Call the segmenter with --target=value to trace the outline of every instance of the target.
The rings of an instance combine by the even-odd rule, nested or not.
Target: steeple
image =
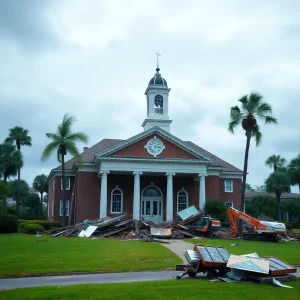
[[[147,101],[147,116],[142,125],[145,131],[146,130],[155,126],[158,126],[167,131],[170,132],[170,124],[173,120],[169,120],[168,111],[168,101],[169,93],[171,89],[167,87],[167,81],[161,76],[160,71],[158,59],[158,52],[157,55],[157,65],[156,72],[149,82],[148,86],[145,92],[146,97]]]

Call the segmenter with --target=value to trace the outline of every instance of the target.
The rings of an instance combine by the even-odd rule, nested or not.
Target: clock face
[[[145,146],[149,154],[153,155],[155,157],[160,154],[161,154],[165,147],[162,142],[163,141],[159,140],[155,135],[154,138],[150,139]]]

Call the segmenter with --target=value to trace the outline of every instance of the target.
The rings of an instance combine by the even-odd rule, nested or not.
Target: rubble
[[[46,231],[43,234],[49,234],[53,237],[75,237],[98,238],[112,237],[122,239],[138,239],[147,242],[151,241],[154,242],[169,243],[162,239],[168,238],[175,239],[182,239],[186,237],[192,238],[194,236],[188,232],[188,228],[179,224],[175,221],[156,224],[150,221],[134,221],[131,214],[124,213],[115,217],[108,217],[102,220],[86,220],[80,223],[70,226],[52,230]]]

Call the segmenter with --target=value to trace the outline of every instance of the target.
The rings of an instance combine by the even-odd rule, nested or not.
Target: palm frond
[[[61,143],[62,141],[61,137],[59,135],[51,133],[46,133],[46,136],[54,142],[56,142]]]
[[[89,139],[87,135],[81,132],[76,132],[78,133],[73,133],[66,138],[69,140],[74,142],[81,141],[79,142],[87,143]]]
[[[62,137],[66,137],[70,135],[71,133],[71,128],[73,124],[76,120],[75,117],[71,116],[70,116],[67,114],[65,114],[63,118],[63,120],[61,124],[60,124],[58,128],[59,128],[60,136]]]
[[[276,118],[275,118],[271,116],[266,116],[265,119],[265,124],[277,124],[278,123]]]
[[[249,115],[250,114],[255,114],[256,110],[261,104],[263,98],[260,94],[255,92],[251,92],[249,96],[248,106],[247,106]]]
[[[46,146],[43,152],[41,157],[41,161],[46,161],[59,146],[59,143],[57,142],[52,142]]]
[[[263,136],[261,132],[260,133],[260,129],[259,125],[256,124],[253,129],[252,134],[251,132],[251,136],[255,138],[256,146],[259,146],[261,144],[262,140],[262,136]]]
[[[242,103],[242,110],[246,112],[248,109],[247,107],[248,103],[248,95],[245,95],[238,100],[238,101]]]

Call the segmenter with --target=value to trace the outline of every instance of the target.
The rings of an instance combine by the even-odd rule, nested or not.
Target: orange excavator
[[[254,240],[265,241],[276,242],[279,240],[278,235],[286,235],[286,228],[283,223],[273,222],[261,221],[242,212],[238,210],[228,206],[228,214],[233,230],[233,236],[236,237],[239,235],[238,228],[235,219],[240,219],[249,225],[244,227],[243,236],[244,240]]]

